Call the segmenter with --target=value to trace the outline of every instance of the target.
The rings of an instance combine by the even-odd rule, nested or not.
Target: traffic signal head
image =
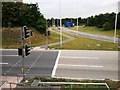
[[[24,38],[28,38],[30,36],[29,33],[29,29],[25,26],[23,27],[24,33]]]
[[[33,31],[30,31],[30,36],[33,36]]]
[[[23,54],[22,48],[18,48],[18,55],[20,56],[24,55]]]
[[[48,33],[48,36],[50,36],[50,31],[46,32]]]
[[[27,57],[30,53],[30,46],[26,45],[25,46],[25,54]]]

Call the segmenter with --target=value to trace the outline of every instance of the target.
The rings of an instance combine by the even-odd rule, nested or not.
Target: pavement
[[[0,90],[3,90],[7,88],[11,88],[12,89],[16,87],[17,85],[15,84],[20,83],[20,81],[24,78],[20,77],[16,77],[6,76],[0,76],[0,77],[4,83],[0,86]],[[14,83],[14,84],[13,85],[13,83]]]
[[[63,44],[74,40],[75,38],[65,34],[62,34],[62,36],[67,37],[67,39],[62,41]],[[59,42],[54,42],[56,43],[52,43],[40,46],[42,48],[46,48],[44,47],[50,46],[59,45],[61,43]],[[60,34],[60,33],[55,31],[50,28],[49,29],[49,30],[55,33]]]

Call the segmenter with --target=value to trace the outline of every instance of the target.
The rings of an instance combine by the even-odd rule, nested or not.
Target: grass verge
[[[2,34],[2,48],[6,48],[4,49],[9,48],[7,49],[14,48],[19,48],[21,45],[20,30],[20,28],[16,27],[14,28],[4,28],[1,30]],[[36,30],[32,28],[31,29],[33,32],[33,36],[28,39],[27,38],[25,42],[32,46],[38,46],[46,44],[46,40],[47,40],[46,38],[47,37],[41,34]],[[59,42],[59,39],[60,35],[53,32],[51,32],[51,34],[48,38],[48,42],[48,43],[52,43]],[[63,37],[63,40],[68,39],[65,37]]]
[[[107,83],[110,88],[110,90],[118,90],[116,89],[120,88],[120,83],[115,81],[109,80],[83,80],[69,79],[59,78],[58,80],[58,78],[44,77],[33,77],[35,78],[30,78],[26,79],[26,80],[21,82],[22,83],[23,83],[28,86],[32,84],[30,83],[33,83],[34,80],[40,80],[42,82],[72,82],[87,83]],[[80,90],[78,89],[85,90],[108,90],[106,87],[106,86],[101,85],[103,86],[97,85],[72,85],[72,90]],[[63,85],[57,85],[60,87],[65,90],[71,90],[71,85],[67,85],[65,84]],[[44,85],[46,84],[42,85],[47,87],[48,86],[45,86],[49,84]],[[27,80],[28,81],[26,84],[25,81]],[[41,84],[40,86],[42,86]],[[54,86],[53,84],[52,86]]]
[[[81,32],[83,32],[93,34],[101,35],[110,37],[114,37],[114,30],[106,31],[105,31],[102,29],[92,26],[79,26],[78,30]],[[70,27],[67,29],[76,30],[78,29],[75,27]],[[118,36],[118,32],[120,32],[120,30],[118,31],[117,29],[117,38]]]
[[[83,37],[79,37],[77,36],[63,31],[63,34],[69,35],[70,36],[76,38],[76,39],[70,42],[63,44],[63,46],[58,45],[52,46],[49,48],[61,49],[76,50],[102,50],[117,51],[118,49],[117,45],[118,46],[117,42],[116,44],[109,42],[97,40]],[[59,32],[59,31],[54,28],[52,28],[53,30]]]
[[[61,46],[60,45],[56,45],[49,48],[61,49],[76,50],[102,50],[117,51],[118,50],[117,45],[119,44],[115,44],[110,42],[103,41],[92,39],[87,38],[83,37],[77,37],[76,39],[70,42],[66,43]]]

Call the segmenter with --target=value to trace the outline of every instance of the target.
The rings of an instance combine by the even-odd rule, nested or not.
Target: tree
[[[36,23],[36,28],[39,32],[43,34],[46,33],[46,21],[43,17],[42,15],[41,19],[40,17]]]
[[[88,18],[87,21],[88,19],[87,24],[89,26],[95,26],[95,20],[93,16],[89,17]]]
[[[11,2],[3,2],[2,5],[2,27],[21,27],[25,25],[29,27],[32,27],[38,29],[41,33],[46,32],[46,20],[42,14],[40,12],[39,7],[38,9],[38,4],[37,3],[35,4],[27,4],[20,2],[15,2],[17,3]]]
[[[112,29],[111,28],[111,27],[109,22],[105,22],[103,25],[103,30],[107,31]]]
[[[105,22],[105,19],[103,14],[101,14],[97,16],[97,14],[94,19],[95,21],[95,26],[99,28],[103,28],[102,27]]]

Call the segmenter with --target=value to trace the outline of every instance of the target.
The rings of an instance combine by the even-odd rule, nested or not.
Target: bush
[[[36,29],[42,34],[46,33],[46,20],[44,18],[40,18],[40,20],[39,18],[36,24]]]
[[[103,25],[103,30],[107,31],[111,30],[111,27],[109,22],[105,22]]]

